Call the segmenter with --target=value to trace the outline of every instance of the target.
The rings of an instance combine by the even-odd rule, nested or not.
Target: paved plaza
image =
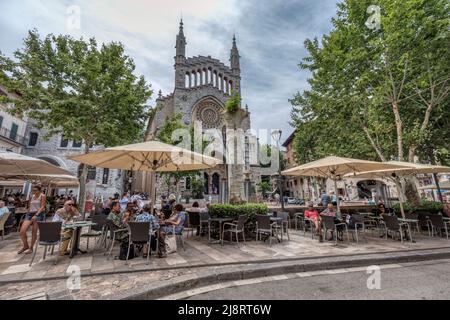
[[[39,248],[35,261],[30,268],[31,255],[17,255],[20,245],[17,233],[10,235],[0,242],[0,280],[8,290],[0,290],[0,299],[22,298],[34,293],[42,294],[58,287],[63,291],[66,284],[67,272],[70,266],[78,266],[81,270],[83,285],[86,289],[74,294],[75,298],[84,299],[105,298],[110,295],[154,281],[169,280],[175,277],[186,276],[200,270],[222,270],[252,264],[289,261],[297,259],[356,256],[365,254],[384,253],[450,247],[450,243],[445,239],[412,233],[416,243],[395,241],[391,239],[386,240],[366,232],[367,242],[339,242],[337,246],[332,242],[319,243],[316,239],[312,240],[309,231],[304,236],[303,231],[290,229],[290,242],[284,237],[283,243],[272,243],[271,248],[267,242],[249,241],[245,244],[227,243],[223,246],[219,244],[209,244],[207,239],[194,236],[185,237],[185,250],[179,248],[178,252],[162,259],[152,256],[148,266],[141,256],[130,261],[130,266],[125,265],[125,261],[110,259],[108,261],[102,250],[90,251],[86,254],[76,256],[72,259],[60,256],[58,263],[54,265],[54,256],[47,256],[46,260],[42,260],[43,249]],[[119,246],[115,245],[114,254],[118,254]],[[86,244],[82,238],[81,248],[86,248]]]

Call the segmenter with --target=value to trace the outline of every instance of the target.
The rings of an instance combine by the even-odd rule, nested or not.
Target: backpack
[[[127,260],[128,247],[128,243],[126,242],[122,242],[120,246],[120,250],[119,257],[120,260]],[[134,259],[135,258],[134,245],[132,245],[131,244],[130,249],[128,260]]]

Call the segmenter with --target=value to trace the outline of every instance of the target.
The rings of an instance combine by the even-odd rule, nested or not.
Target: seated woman
[[[315,227],[316,234],[319,235],[319,242],[323,242],[323,237],[321,231],[321,218],[317,210],[317,209],[314,208],[313,203],[309,203],[308,208],[305,212],[304,215],[304,217],[309,219],[314,223]]]
[[[163,219],[164,225],[160,230],[160,240],[161,238],[160,244],[165,242],[165,236],[168,234],[173,234],[175,230],[175,234],[179,234],[182,232],[186,218],[186,214],[183,210],[183,206],[180,204],[176,204],[173,208],[173,213],[168,219],[164,220]],[[164,248],[160,248],[158,253],[160,257],[165,257],[166,253],[165,246]]]

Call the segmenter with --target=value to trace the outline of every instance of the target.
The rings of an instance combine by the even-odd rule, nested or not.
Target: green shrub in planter
[[[406,212],[413,213],[419,213],[436,214],[443,211],[443,204],[440,202],[431,201],[424,199],[423,198],[418,206],[413,206],[411,203],[407,202],[403,204],[404,210]],[[396,212],[400,212],[400,206],[397,202],[393,207]]]
[[[415,211],[426,211],[430,213],[436,213],[436,214],[443,211],[444,206],[443,205],[441,202],[431,201],[423,199],[420,203],[415,209]]]
[[[241,215],[247,215],[248,219],[246,223],[253,224],[256,222],[256,215],[259,214],[266,215],[268,211],[267,205],[263,204],[257,204],[249,203],[247,204],[236,205],[226,204],[216,204],[210,206],[209,212],[212,217],[228,218],[229,217],[236,219]]]
[[[413,207],[411,203],[407,202],[406,202],[404,203],[403,204],[404,212],[407,213],[412,213],[413,211]],[[393,205],[393,209],[394,209],[396,213],[400,213],[401,212],[400,208],[400,204],[398,203],[397,203]]]

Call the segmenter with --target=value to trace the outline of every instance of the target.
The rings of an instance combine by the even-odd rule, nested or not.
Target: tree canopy
[[[449,132],[450,54],[450,7],[447,0],[380,0],[372,1],[346,0],[338,5],[337,15],[332,21],[334,30],[320,39],[309,39],[304,42],[309,55],[300,64],[300,68],[312,71],[308,89],[296,94],[292,101],[292,125],[298,129],[294,142],[298,162],[305,163],[330,154],[383,161],[393,159],[413,161],[415,156],[427,161],[434,160],[445,162],[449,154]],[[380,7],[379,28],[368,28],[366,23],[372,14],[367,10],[372,4]]]
[[[37,122],[38,127],[47,130],[49,136],[56,134],[63,134],[65,138],[84,142],[86,154],[93,145],[112,146],[134,142],[143,138],[144,128],[147,117],[145,104],[151,95],[150,86],[146,84],[144,77],[135,75],[135,65],[132,59],[125,54],[123,45],[115,42],[99,45],[94,38],[87,40],[73,38],[67,35],[48,35],[42,40],[37,30],[32,30],[24,40],[24,46],[14,53],[14,59],[0,55],[0,81],[10,90],[20,94],[21,99],[12,101],[14,105],[10,112],[21,115],[26,114]],[[81,208],[84,212],[84,191],[88,168],[84,165],[80,181],[80,198]]]

